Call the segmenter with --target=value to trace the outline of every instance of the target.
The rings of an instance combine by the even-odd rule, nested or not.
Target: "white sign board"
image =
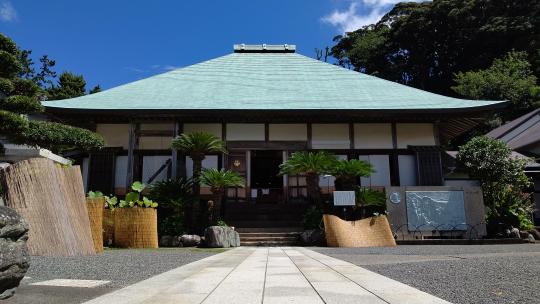
[[[356,204],[355,195],[355,191],[333,191],[334,206],[353,206]]]

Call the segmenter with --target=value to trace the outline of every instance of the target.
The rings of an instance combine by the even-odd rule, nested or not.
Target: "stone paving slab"
[[[324,255],[305,248],[289,247],[256,248],[252,247],[241,247],[191,263],[86,302],[92,304],[118,303],[122,304],[157,303],[163,304],[174,303],[202,303],[206,304],[221,303],[236,303],[240,304],[261,303],[265,304],[284,303],[340,303],[361,303],[378,304],[387,303],[444,304],[448,302],[406,285],[347,262]]]

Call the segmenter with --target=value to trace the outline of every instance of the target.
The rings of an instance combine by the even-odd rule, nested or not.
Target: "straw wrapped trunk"
[[[86,199],[88,214],[94,247],[97,254],[103,252],[103,213],[105,201],[105,197],[101,197],[97,198],[88,198]]]
[[[386,216],[382,215],[355,221],[346,221],[334,215],[324,214],[323,216],[327,245],[330,247],[376,247],[397,246]]]
[[[115,244],[117,247],[130,248],[158,248],[157,217],[157,211],[153,208],[118,208],[114,210],[114,232]]]
[[[43,158],[32,158],[14,164],[0,171],[0,181],[6,205],[14,209],[26,220],[30,227],[28,245],[29,252],[33,255],[63,255],[70,256],[95,254],[88,215],[82,178],[79,166],[64,167],[56,164],[51,160]]]
[[[103,212],[103,235],[102,237],[105,245],[109,246],[113,244],[114,244],[114,211],[110,209],[104,207]]]

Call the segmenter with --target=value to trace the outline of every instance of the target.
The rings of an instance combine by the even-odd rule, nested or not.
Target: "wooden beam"
[[[179,154],[177,150],[173,148],[172,147],[171,168],[171,177],[172,179],[176,179],[179,175]],[[182,125],[179,121],[175,121],[174,123],[173,138],[174,138],[182,133],[183,123]]]
[[[134,156],[134,152],[137,148],[138,144],[138,139],[137,132],[140,124],[131,122],[130,126],[128,138],[128,155],[127,164],[126,187],[126,192],[130,187],[133,182],[134,178],[135,171],[134,173],[135,163]]]
[[[303,141],[267,141],[269,142],[261,141],[227,141],[227,149],[238,149],[245,150],[243,149],[262,150],[290,150],[294,151],[299,150],[305,150],[307,147],[307,142]]]
[[[307,123],[307,147],[305,147],[309,150],[312,149],[312,123]]]

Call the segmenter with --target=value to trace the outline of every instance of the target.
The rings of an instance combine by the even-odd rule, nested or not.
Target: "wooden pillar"
[[[175,179],[179,177],[184,177],[185,173],[185,170],[183,170],[185,167],[185,160],[182,154],[179,153],[176,149],[172,148],[171,165],[171,179]],[[175,121],[174,123],[173,138],[175,138],[183,132],[183,124],[178,121]]]
[[[128,153],[127,166],[126,187],[126,191],[129,191],[134,178],[134,168],[135,166],[134,153],[137,148],[138,144],[138,134],[139,124],[131,122],[130,124],[128,144]]]

